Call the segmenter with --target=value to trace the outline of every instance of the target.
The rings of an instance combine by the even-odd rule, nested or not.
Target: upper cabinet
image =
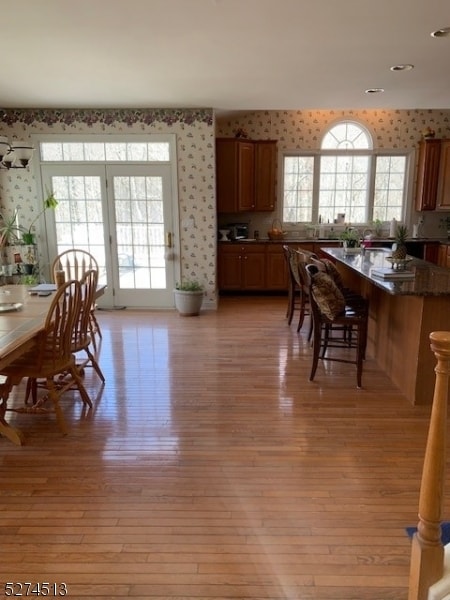
[[[435,210],[436,204],[441,148],[441,140],[433,139],[424,139],[419,144],[419,153],[417,177],[416,206],[416,211],[426,211]]]
[[[259,141],[255,143],[255,206],[254,210],[261,211],[274,211],[276,202],[276,160],[277,158],[276,141]]]
[[[416,203],[416,210],[421,211],[450,210],[450,140],[442,139],[429,139],[420,141],[419,148],[419,154],[417,178]]]
[[[437,203],[436,208],[439,210],[443,210],[450,211],[450,140],[442,140],[441,147],[440,167],[437,194]]]
[[[251,140],[236,138],[216,138],[216,170],[217,210],[221,213],[228,213],[250,211],[271,211],[275,210],[276,190],[276,140]]]

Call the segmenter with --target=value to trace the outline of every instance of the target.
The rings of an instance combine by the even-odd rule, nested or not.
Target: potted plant
[[[360,247],[361,243],[360,234],[358,230],[353,228],[348,228],[340,234],[339,239],[343,242],[344,252],[356,252],[360,251]]]
[[[444,230],[445,229],[447,236],[448,239],[450,239],[450,215],[447,216],[440,219],[440,228],[441,226]]]
[[[395,243],[393,246],[392,255],[392,259],[399,261],[403,261],[406,259],[407,255],[406,240],[408,236],[408,228],[404,225],[398,225],[396,230],[395,239]]]
[[[20,228],[17,223],[17,211],[15,211],[12,216],[5,216],[0,213],[0,219],[2,223],[0,227],[0,245],[2,248],[8,245],[13,244],[18,241],[18,235],[20,231]]]
[[[185,280],[180,283],[177,283],[174,292],[175,306],[181,316],[198,316],[200,312],[204,296],[204,292],[202,284],[195,280]]]
[[[35,247],[32,245],[28,245],[27,249],[23,257],[23,270],[26,275],[32,275],[34,272],[36,262]]]
[[[23,274],[21,278],[21,284],[28,286],[33,286],[37,284],[38,282],[38,276],[35,274]]]
[[[380,219],[376,218],[377,219],[374,219],[372,223],[373,223],[375,236],[378,238],[382,237],[383,231],[383,223]]]
[[[55,209],[58,205],[58,200],[55,198],[54,193],[47,190],[47,196],[44,201],[42,209],[32,221],[28,228],[19,227],[21,234],[23,243],[27,245],[35,245],[35,233],[32,231],[33,227],[40,217],[44,214],[47,209]]]

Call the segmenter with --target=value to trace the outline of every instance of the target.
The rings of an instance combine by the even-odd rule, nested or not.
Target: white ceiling
[[[0,35],[2,51],[0,74],[0,108],[176,108],[212,108],[222,111],[270,109],[308,109],[421,108],[450,109],[450,37],[437,39],[429,36],[433,30],[450,27],[450,0],[21,0],[17,2],[1,0]],[[391,72],[391,65],[413,63],[412,71]],[[364,94],[366,88],[386,88],[383,94]]]

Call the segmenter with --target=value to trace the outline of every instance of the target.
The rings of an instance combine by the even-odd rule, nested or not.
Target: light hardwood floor
[[[5,582],[65,582],[69,599],[179,599],[406,600],[411,546],[404,527],[417,524],[418,496],[430,407],[412,407],[368,357],[363,374],[364,390],[356,390],[354,365],[319,365],[315,383],[308,382],[311,352],[304,333],[297,334],[295,322],[287,327],[284,298],[224,298],[217,313],[208,311],[199,317],[183,318],[170,311],[103,311],[98,314],[104,336],[99,359],[107,381],[104,389],[91,369],[85,377],[90,394],[97,397],[92,412],[85,413],[79,400],[69,395],[63,404],[72,432],[62,438],[52,417],[13,415],[8,417],[26,432],[26,444],[20,448],[1,438],[0,547],[1,594]]]

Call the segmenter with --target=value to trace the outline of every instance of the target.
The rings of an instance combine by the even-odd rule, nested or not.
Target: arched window
[[[372,141],[369,133],[358,124],[351,122],[342,122],[332,127],[325,135],[322,142],[322,149],[335,150],[372,149]]]
[[[334,223],[340,215],[344,215],[345,222],[355,224],[365,224],[376,220],[387,222],[394,218],[400,221],[404,219],[406,196],[408,151],[374,150],[372,138],[368,130],[358,123],[346,120],[334,124],[324,134],[320,150],[316,152],[285,151],[284,156],[283,191],[283,210],[282,219],[284,223]]]

